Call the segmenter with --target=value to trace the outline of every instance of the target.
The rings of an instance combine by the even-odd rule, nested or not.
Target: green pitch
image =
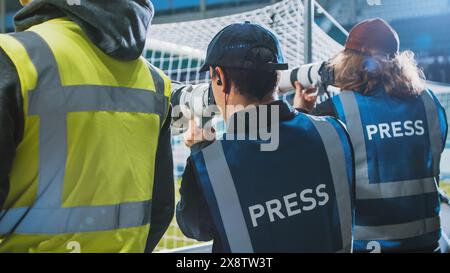
[[[175,216],[164,236],[159,243],[155,250],[156,252],[161,250],[178,248],[193,245],[200,242],[186,238],[178,227]],[[180,199],[179,189],[181,184],[181,179],[175,183],[175,203]]]
[[[446,190],[446,192],[450,197],[450,183],[441,183],[441,187],[445,192]]]

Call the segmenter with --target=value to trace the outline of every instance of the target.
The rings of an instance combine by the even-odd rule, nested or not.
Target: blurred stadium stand
[[[419,0],[347,0],[341,0],[337,1],[333,0],[317,0],[343,25],[352,25],[354,22],[374,17],[381,17],[387,21],[391,21],[439,15],[448,14],[450,10],[449,0],[431,0],[427,1]],[[336,12],[331,12],[335,7],[336,7]]]
[[[450,0],[431,0],[427,1],[419,0],[344,0],[337,1],[331,0],[317,0],[329,12],[343,25],[349,30],[355,22],[374,17],[380,17],[390,22],[398,32],[401,39],[401,46],[403,50],[409,49],[414,51],[420,64],[424,69],[428,80],[450,83],[450,37],[448,29],[450,25]],[[329,34],[333,36],[333,29]],[[380,5],[375,4],[379,1]]]
[[[253,10],[279,1],[280,0],[182,0],[184,1],[176,0],[157,0],[159,1],[152,1],[157,11],[155,22],[158,23],[167,23],[178,22],[202,19],[222,16],[232,14],[241,13],[249,10]]]
[[[0,18],[0,31],[6,32],[10,32],[14,29],[13,22],[13,17],[16,11],[21,7],[18,1],[4,0],[0,0],[0,17],[6,17],[4,18]]]
[[[245,6],[250,4],[261,3],[272,3],[277,1],[269,0],[266,1],[262,0],[203,0],[185,0],[181,1],[173,0],[160,0],[156,1],[153,1],[154,7],[158,10],[160,14],[177,13],[195,10],[208,9],[212,9],[220,7]]]

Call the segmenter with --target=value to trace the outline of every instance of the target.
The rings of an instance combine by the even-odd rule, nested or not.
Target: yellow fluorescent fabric
[[[69,147],[63,194],[63,207],[69,207],[81,205],[105,205],[126,202],[133,202],[147,200],[152,194],[152,184],[149,182],[153,180],[157,140],[156,136],[151,134],[159,131],[159,116],[136,113],[122,113],[118,115],[112,112],[84,112],[82,113],[69,113],[67,121],[68,127],[68,147]]]
[[[11,207],[13,208],[31,206],[37,193],[38,171],[38,158],[39,148],[36,139],[39,135],[39,118],[34,116],[27,119],[25,131],[29,132],[23,136],[24,138],[17,148],[10,179],[10,187],[9,192],[10,192],[4,205],[5,209]]]
[[[5,238],[0,236],[1,252],[6,253],[87,253],[141,253],[144,248],[149,230],[149,225],[139,227],[108,231],[71,234],[49,235],[38,235],[18,234],[13,237]]]
[[[155,87],[151,77],[141,78],[143,70],[148,71],[146,64],[142,59],[125,62],[116,60],[104,53],[89,41],[87,37],[82,32],[79,26],[65,19],[55,19],[45,24],[45,29],[40,24],[29,29],[43,36],[51,48],[55,55],[63,85],[84,85],[82,84],[117,86],[127,87],[140,89],[155,90]],[[64,31],[64,35],[59,34]],[[70,49],[67,47],[70,43]]]
[[[154,171],[160,126],[163,122],[158,114],[131,112],[102,111],[93,109],[92,111],[66,113],[66,137],[67,143],[66,160],[61,201],[61,208],[100,206],[113,206],[131,202],[144,202],[152,199]],[[144,59],[126,62],[115,60],[104,53],[92,44],[76,24],[65,18],[60,18],[49,21],[29,29],[45,40],[55,57],[60,78],[63,86],[92,86],[108,86],[137,89],[148,92],[156,92],[157,87]],[[4,208],[9,209],[33,207],[37,199],[39,185],[40,117],[36,115],[29,115],[29,92],[35,90],[39,83],[37,70],[24,46],[16,39],[8,35],[0,35],[0,46],[10,58],[16,67],[21,82],[25,120],[24,138],[18,147],[10,179],[10,190]],[[0,252],[70,252],[67,248],[67,242],[78,241],[83,252],[143,252],[149,230],[149,223],[141,226],[90,232],[54,234],[34,234],[16,233],[0,236]],[[159,75],[163,78],[165,90],[160,90],[167,99],[167,110],[170,102],[170,79],[158,70]]]

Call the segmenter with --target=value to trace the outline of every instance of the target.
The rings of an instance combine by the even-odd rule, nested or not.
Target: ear
[[[230,87],[228,86],[227,85],[227,81],[226,76],[222,68],[220,67],[216,67],[215,70],[217,76],[215,80],[218,81],[220,81],[221,84],[217,86],[219,87],[221,92],[225,94],[229,94]]]

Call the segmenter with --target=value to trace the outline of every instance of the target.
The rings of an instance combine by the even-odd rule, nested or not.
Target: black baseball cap
[[[226,27],[219,32],[212,40],[208,47],[206,59],[204,65],[201,67],[200,72],[209,71],[210,66],[218,66],[228,68],[235,68],[257,70],[267,71],[288,70],[288,65],[284,61],[279,41],[273,33],[259,25],[246,22],[239,24],[233,24]]]

